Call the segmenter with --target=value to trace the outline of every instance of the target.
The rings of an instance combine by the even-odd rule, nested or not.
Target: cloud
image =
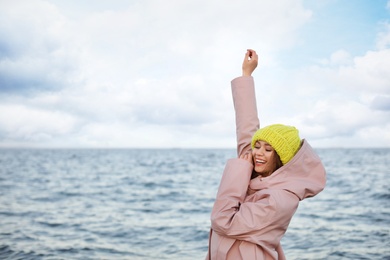
[[[350,54],[345,50],[342,49],[332,53],[329,59],[324,59],[320,61],[320,64],[326,66],[331,66],[350,65],[352,62],[352,58]]]
[[[370,107],[375,110],[377,110],[390,111],[390,96],[386,96],[379,95],[375,96],[371,103],[371,105]]]
[[[155,0],[126,4],[113,2],[111,7],[98,2],[96,8],[88,8],[81,4],[78,15],[70,15],[74,7],[70,4],[62,4],[51,1],[36,0],[32,1],[1,1],[0,51],[0,98],[2,102],[2,112],[15,111],[19,118],[29,119],[24,127],[19,120],[6,117],[2,128],[3,136],[17,142],[18,138],[24,142],[41,140],[44,145],[61,143],[53,139],[62,139],[65,144],[71,136],[80,146],[102,143],[135,146],[148,145],[149,139],[141,137],[148,127],[160,130],[161,145],[176,145],[173,139],[183,131],[187,137],[185,144],[196,143],[199,134],[216,135],[222,133],[230,135],[234,130],[226,132],[226,125],[232,125],[232,112],[229,82],[232,75],[239,75],[241,62],[246,47],[256,46],[270,52],[293,45],[297,39],[295,31],[310,18],[311,13],[302,6],[301,2],[279,1],[244,2],[228,1],[174,1],[164,2]],[[114,133],[126,138],[117,140]]]
[[[367,51],[363,56],[351,57],[344,49],[331,54],[328,61],[321,60],[319,65],[297,72],[296,86],[300,80],[307,84],[300,87],[306,90],[313,97],[318,97],[305,102],[303,91],[299,100],[305,103],[300,109],[306,108],[308,112],[294,117],[307,137],[317,140],[316,144],[320,146],[330,145],[351,147],[368,146],[386,147],[390,145],[390,138],[386,131],[390,131],[390,126],[389,122],[390,114],[390,48],[377,48],[379,49]],[[380,32],[379,41],[385,37],[384,32],[390,35],[390,31]],[[365,133],[372,133],[377,130],[377,134],[370,135]]]
[[[77,119],[67,114],[57,111],[51,111],[31,108],[31,106],[27,107],[22,105],[13,105],[9,104],[7,105],[0,105],[0,123],[1,129],[7,140],[16,141],[42,142],[52,141],[53,138],[64,136],[70,133],[77,125]]]
[[[324,138],[328,138],[336,136],[354,135],[358,130],[368,126],[380,126],[385,122],[386,114],[384,113],[373,111],[364,104],[352,100],[344,99],[332,99],[330,100],[324,100],[318,101],[311,111],[304,119],[303,123],[309,127],[317,126],[322,131],[317,131],[315,136],[311,131],[311,137]]]
[[[385,22],[381,23],[382,30],[379,33],[377,37],[377,41],[376,46],[378,50],[386,49],[390,47],[390,25],[388,22]]]
[[[61,33],[65,28],[66,20],[52,4],[42,1],[2,1],[0,4],[0,36],[0,92],[23,93],[28,93],[36,91],[49,91],[61,89],[71,82],[77,69],[76,65],[77,61],[70,50],[69,46],[64,43],[63,35]]]
[[[259,68],[255,73],[261,120],[265,123],[278,122],[298,124],[302,134],[319,141],[315,144],[326,145],[325,140],[341,138],[349,134],[363,138],[362,130],[382,127],[388,112],[389,80],[389,26],[383,21],[376,43],[376,48],[358,56],[352,55],[347,48],[340,48],[314,66],[306,66],[283,68],[278,57],[280,52],[293,52],[295,46],[302,44],[302,28],[312,20],[313,11],[305,8],[302,1],[221,1],[178,1],[151,0],[147,1],[96,1],[93,6],[65,0],[0,1],[0,131],[2,138],[0,146],[89,147],[234,147],[234,117],[229,80],[240,75],[242,59],[246,48],[256,48],[261,55]]]

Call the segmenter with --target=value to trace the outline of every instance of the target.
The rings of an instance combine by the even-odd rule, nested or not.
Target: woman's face
[[[254,148],[252,149],[252,153],[254,165],[255,172],[256,172],[263,177],[266,177],[270,175],[276,170],[277,166],[277,155],[275,151],[271,145],[264,141],[257,141],[255,144]]]

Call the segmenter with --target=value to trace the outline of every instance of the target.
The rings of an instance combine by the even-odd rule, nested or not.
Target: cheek
[[[273,161],[274,159],[274,152],[268,152],[267,151],[266,156],[269,161]]]

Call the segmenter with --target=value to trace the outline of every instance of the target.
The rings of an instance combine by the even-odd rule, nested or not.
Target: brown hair
[[[281,160],[279,155],[278,155],[276,151],[275,150],[276,158],[275,156],[276,163],[276,167],[274,171],[274,172],[279,169],[279,168],[283,166],[283,164]]]

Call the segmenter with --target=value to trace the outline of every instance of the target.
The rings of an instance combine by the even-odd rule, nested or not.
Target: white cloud
[[[390,49],[386,49],[382,50],[376,51],[371,51],[367,52],[365,56],[355,58],[353,67],[347,67],[341,68],[339,72],[341,79],[351,84],[347,85],[353,90],[357,88],[364,93],[371,93],[376,92],[386,94],[390,94],[390,84],[389,86],[390,78]]]
[[[20,140],[23,142],[46,142],[58,137],[63,137],[72,132],[78,123],[78,119],[59,111],[51,111],[38,109],[21,105],[3,104],[0,107],[0,123],[2,135],[5,135],[7,139],[14,141]]]
[[[155,0],[128,4],[122,8],[99,8],[91,9],[81,6],[84,11],[78,15],[70,16],[73,6],[47,1],[36,0],[32,1],[1,2],[2,25],[1,33],[6,35],[2,44],[8,48],[0,62],[0,70],[9,85],[5,92],[14,93],[10,96],[2,94],[3,111],[17,111],[19,118],[29,118],[24,129],[19,122],[6,117],[5,132],[14,134],[11,139],[22,138],[27,141],[32,135],[34,140],[45,139],[51,143],[55,137],[66,140],[65,133],[85,146],[100,142],[112,145],[151,145],[157,143],[141,137],[147,127],[159,128],[161,145],[177,145],[173,138],[183,131],[188,138],[182,144],[195,144],[199,134],[216,136],[220,133],[231,135],[234,131],[229,83],[232,75],[239,75],[241,63],[245,48],[255,46],[269,52],[292,46],[297,40],[295,31],[310,18],[311,13],[303,8],[301,2],[279,1],[238,2],[234,1],[163,1]],[[19,106],[11,96],[20,93],[25,96],[18,99]],[[227,124],[231,125],[231,131],[226,132]],[[115,133],[123,138],[111,137]],[[207,145],[207,138],[202,138]]]
[[[0,78],[1,83],[0,90],[11,92],[16,92],[59,89],[65,86],[74,79],[77,68],[77,55],[74,55],[71,47],[67,44],[65,35],[63,33],[66,29],[66,18],[62,16],[55,6],[47,2],[38,0],[34,1],[0,1],[0,41]]]
[[[330,55],[329,62],[321,62],[321,66],[314,66],[297,73],[298,77],[293,81],[294,87],[304,90],[298,98],[301,103],[300,110],[302,115],[294,117],[306,138],[315,139],[314,143],[319,146],[332,146],[355,147],[369,146],[386,147],[390,146],[389,132],[390,128],[389,120],[390,116],[390,49],[380,49],[368,51],[363,55],[351,58],[345,51],[338,51]],[[305,91],[312,97],[309,101],[305,99]],[[307,113],[302,113],[306,107]],[[306,83],[300,85],[301,81]]]
[[[380,25],[382,26],[382,31],[378,33],[376,47],[380,50],[385,49],[390,47],[390,25],[388,22],[384,22]]]
[[[381,111],[373,111],[364,104],[346,98],[344,99],[330,99],[318,101],[313,108],[304,119],[303,123],[309,127],[316,126],[320,126],[323,131],[321,132],[317,132],[316,138],[328,138],[334,136],[353,135],[357,130],[367,126],[381,125],[386,117],[386,113]]]
[[[349,65],[352,63],[352,59],[350,54],[345,50],[339,50],[333,53],[332,53],[329,59],[324,59],[320,61],[319,60],[320,64],[327,66],[331,65],[336,66],[345,65]]]
[[[263,122],[269,123],[277,121],[299,125],[302,133],[323,143],[324,138],[335,140],[349,131],[360,138],[365,138],[363,129],[381,128],[388,114],[387,105],[389,93],[389,26],[384,23],[377,40],[377,49],[355,58],[344,48],[334,52],[317,66],[301,69],[278,67],[277,53],[292,49],[301,42],[299,30],[312,19],[312,11],[304,8],[301,1],[280,0],[276,1],[205,1],[167,1],[155,0],[131,2],[124,1],[98,2],[92,6],[60,1],[0,1],[0,80],[8,84],[6,88],[0,86],[0,132],[2,139],[0,146],[15,145],[118,147],[233,147],[235,139],[234,119],[229,80],[240,75],[242,58],[247,47],[256,48],[260,54],[259,68],[255,73],[259,104]]]
[[[375,96],[371,103],[371,106],[370,106],[372,109],[386,111],[390,111],[390,95],[388,96],[380,95],[376,95],[378,96]]]

